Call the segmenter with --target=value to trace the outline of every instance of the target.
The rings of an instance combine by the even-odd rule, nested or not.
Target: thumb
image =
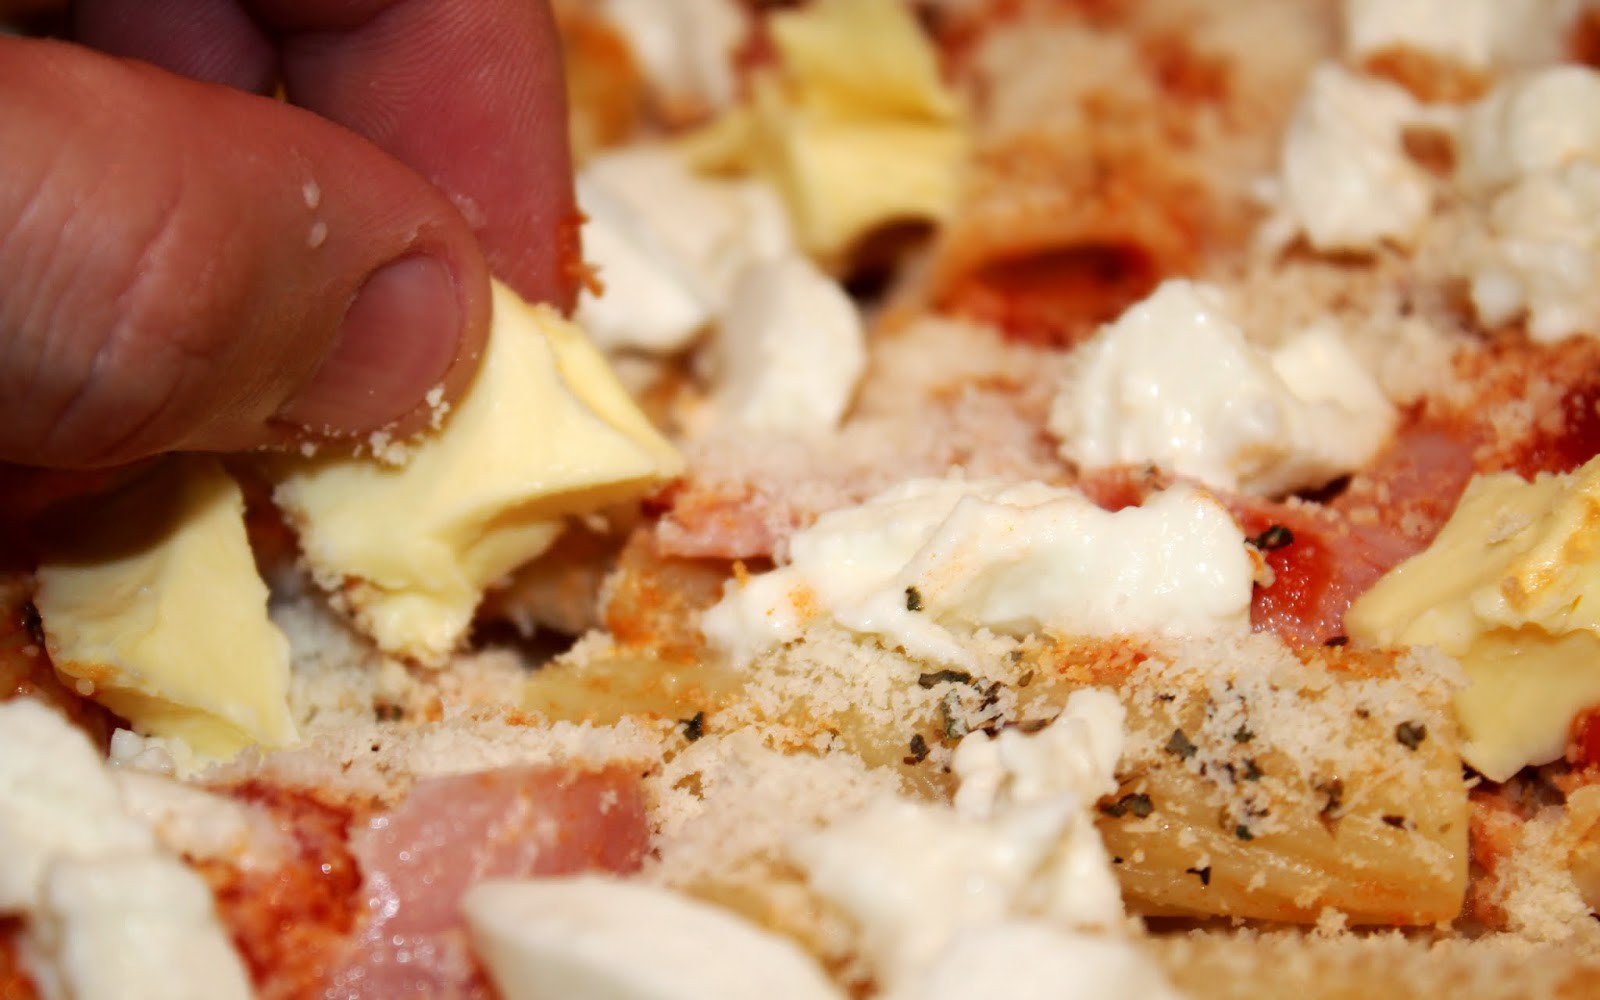
[[[103,467],[167,450],[240,450],[305,438],[356,435],[398,422],[401,432],[425,419],[423,400],[438,385],[449,399],[471,378],[488,324],[488,271],[465,220],[431,184],[356,135],[293,107],[61,44],[0,38],[0,461],[70,468]]]

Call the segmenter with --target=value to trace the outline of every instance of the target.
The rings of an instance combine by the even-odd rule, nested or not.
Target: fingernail
[[[461,301],[451,270],[441,261],[431,256],[413,255],[389,263],[370,275],[348,308],[333,348],[301,391],[278,411],[277,418],[319,433],[362,433],[380,428],[416,410],[429,390],[440,383],[455,358],[465,320]]]

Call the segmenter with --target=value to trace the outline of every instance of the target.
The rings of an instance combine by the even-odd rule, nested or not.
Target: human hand
[[[449,399],[470,380],[487,330],[490,270],[530,298],[570,305],[576,236],[558,44],[546,4],[523,0],[79,0],[73,21],[78,44],[0,37],[0,462],[68,469],[107,468],[168,450],[242,450],[316,437],[359,435],[393,423],[402,432],[425,420],[424,396],[440,384]],[[290,104],[263,97],[281,84]]]

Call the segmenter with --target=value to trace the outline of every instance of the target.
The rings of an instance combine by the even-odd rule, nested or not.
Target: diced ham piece
[[[638,772],[619,766],[588,772],[566,767],[522,767],[422,780],[396,808],[374,815],[351,833],[351,848],[362,868],[368,920],[347,966],[336,975],[327,995],[345,998],[476,997],[490,994],[469,949],[459,909],[460,896],[473,884],[485,878],[567,874],[586,871],[631,872],[638,868],[649,845],[645,804]]]
[[[1333,510],[1354,519],[1378,523],[1421,546],[1429,544],[1453,512],[1462,493],[1476,471],[1473,452],[1479,436],[1458,422],[1425,418],[1409,421],[1365,470],[1352,479],[1349,488],[1328,504]]]
[[[1286,504],[1238,497],[1224,498],[1247,536],[1258,537],[1274,526],[1287,528],[1293,540],[1264,552],[1274,577],[1270,585],[1255,588],[1251,611],[1252,626],[1258,631],[1273,631],[1295,648],[1321,645],[1343,634],[1343,617],[1354,599],[1421,546],[1379,525],[1358,525],[1332,511],[1307,504]]]

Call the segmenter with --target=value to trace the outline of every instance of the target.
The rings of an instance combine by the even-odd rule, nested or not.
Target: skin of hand
[[[577,248],[559,44],[548,5],[534,0],[79,0],[72,13],[73,42],[0,36],[0,463],[58,470],[106,470],[171,450],[236,451],[421,427],[434,386],[453,399],[473,377],[487,331],[491,271],[528,298],[571,307]]]

